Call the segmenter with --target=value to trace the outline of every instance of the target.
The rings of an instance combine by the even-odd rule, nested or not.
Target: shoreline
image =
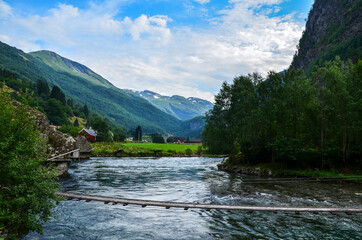
[[[268,167],[268,164],[263,165],[263,164],[256,165],[238,164],[240,165],[230,164],[227,160],[223,160],[220,164],[217,165],[219,171],[224,171],[230,173],[237,174],[241,174],[265,177],[293,177],[298,178],[302,177],[307,178],[350,178],[350,181],[357,182],[361,182],[362,180],[352,179],[358,177],[362,178],[362,172],[352,172],[346,173],[342,171],[331,170],[293,169],[281,167],[280,166],[276,167]]]

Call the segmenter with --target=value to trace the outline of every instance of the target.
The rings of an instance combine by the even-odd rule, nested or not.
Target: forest
[[[124,140],[126,136],[126,129],[102,117],[97,113],[90,110],[86,104],[82,104],[66,97],[61,88],[56,85],[49,87],[48,83],[45,80],[39,79],[35,82],[28,80],[19,78],[18,74],[4,69],[0,69],[0,89],[4,84],[9,90],[11,98],[30,106],[38,110],[43,113],[48,117],[50,124],[60,126],[59,130],[75,137],[82,128],[83,127],[91,127],[99,132],[98,139],[100,141],[110,141],[114,140],[119,141]],[[112,138],[108,131],[112,131],[113,136]],[[78,121],[81,119],[85,122],[82,124]],[[75,119],[72,121],[69,119]]]
[[[313,168],[321,169],[360,168],[361,164],[362,134],[362,97],[362,60],[354,64],[350,61],[344,62],[337,56],[334,61],[330,61],[319,67],[309,76],[304,74],[301,70],[290,69],[280,73],[270,71],[265,78],[257,73],[236,77],[231,84],[224,82],[219,93],[215,97],[215,107],[206,114],[206,125],[203,132],[203,144],[208,147],[210,152],[221,154],[231,154],[230,163],[235,164],[281,163],[288,168]]]

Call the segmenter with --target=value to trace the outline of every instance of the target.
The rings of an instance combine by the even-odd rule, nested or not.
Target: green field
[[[186,149],[190,149],[193,151],[197,151],[198,147],[202,145],[201,144],[195,145],[197,144],[169,144],[149,143],[141,143],[132,142],[128,143],[123,143],[123,145],[131,147],[136,147],[148,149],[157,150],[161,150],[166,151],[170,150],[175,151],[185,151]]]
[[[98,156],[114,156],[118,154],[122,156],[130,156],[134,157],[141,156],[155,156],[155,151],[159,152],[160,156],[169,156],[192,155],[201,155],[205,151],[200,144],[168,144],[146,143],[140,143],[132,142],[122,143],[118,142],[108,143],[99,142],[95,143],[92,143],[92,148],[94,148],[91,155]]]

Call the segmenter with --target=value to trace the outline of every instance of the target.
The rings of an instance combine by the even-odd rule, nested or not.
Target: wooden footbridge
[[[206,204],[190,203],[174,202],[162,201],[144,200],[123,198],[113,197],[108,197],[75,193],[65,192],[57,192],[57,195],[63,197],[67,198],[69,200],[84,200],[87,202],[93,201],[102,202],[105,204],[110,204],[114,205],[121,204],[124,206],[131,205],[138,205],[143,207],[150,206],[159,207],[163,207],[167,209],[174,208],[180,208],[185,210],[192,209],[203,209],[208,211],[213,210],[225,210],[229,212],[237,210],[240,211],[252,212],[256,211],[271,212],[278,213],[276,212],[294,213],[298,214],[303,212],[316,213],[314,214],[323,213],[330,213],[334,214],[339,213],[353,214],[358,213],[362,213],[362,208],[329,208],[307,207],[273,207],[251,206],[218,205],[214,204]]]

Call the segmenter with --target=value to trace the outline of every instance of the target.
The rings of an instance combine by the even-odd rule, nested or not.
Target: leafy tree
[[[141,126],[138,125],[135,131],[134,140],[135,141],[142,141],[142,130]]]
[[[332,62],[327,62],[310,77],[306,77],[303,72],[290,69],[281,73],[269,72],[265,79],[261,78],[258,74],[236,77],[231,85],[224,83],[220,91],[215,97],[215,104],[212,110],[206,114],[206,125],[203,132],[203,143],[211,153],[231,153],[231,163],[240,163],[238,162],[253,164],[270,161],[283,163],[287,167],[305,168],[350,166],[351,162],[358,164],[361,158],[361,112],[362,62],[360,61],[353,66],[350,62],[346,64],[337,58]]]
[[[114,139],[111,138],[113,138],[110,132],[110,128],[106,122],[103,120],[99,119],[93,123],[92,126],[97,132],[97,141],[110,142]]]
[[[50,98],[47,102],[44,103],[47,105],[43,106],[45,111],[47,115],[49,120],[52,124],[59,125],[69,124],[69,122],[67,118],[65,106],[58,100],[54,98]]]
[[[116,141],[123,142],[126,138],[126,130],[122,128],[115,128],[113,129],[114,135],[114,141]]]
[[[167,138],[167,143],[172,143],[176,141],[175,139],[176,138],[172,136]]]
[[[10,238],[20,237],[26,234],[30,231],[42,232],[42,225],[43,221],[47,221],[52,215],[51,209],[53,208],[57,199],[55,194],[59,187],[59,184],[55,182],[56,174],[53,169],[44,166],[44,161],[46,157],[46,152],[44,140],[40,135],[38,131],[34,130],[34,122],[30,121],[27,113],[29,110],[23,105],[19,105],[15,108],[12,106],[11,101],[5,94],[0,92],[0,194],[0,226],[3,226],[9,234]]]
[[[162,135],[158,134],[158,135],[153,136],[152,141],[154,143],[165,143],[165,141]]]
[[[82,129],[81,127],[77,127],[72,125],[62,125],[58,130],[69,135],[73,137],[76,137],[81,130]]]

